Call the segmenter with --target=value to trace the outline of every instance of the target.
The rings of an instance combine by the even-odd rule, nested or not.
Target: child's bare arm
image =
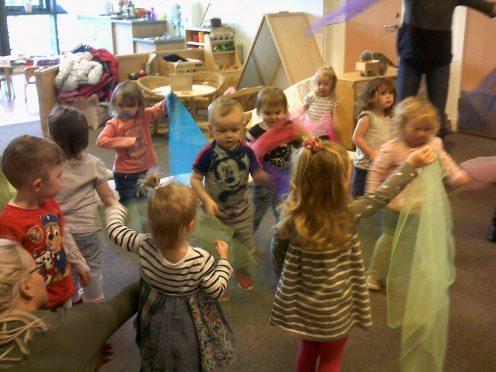
[[[268,184],[270,180],[269,179],[268,175],[262,170],[260,170],[252,174],[252,177],[255,183],[258,184]]]
[[[370,118],[366,115],[361,117],[358,121],[352,137],[353,143],[367,156],[373,160],[376,156],[376,152],[373,148],[369,146],[364,137],[369,129],[370,123]]]
[[[108,207],[114,204],[118,203],[114,193],[110,187],[107,181],[104,181],[98,184],[97,184],[95,188],[102,202],[105,207]]]
[[[203,185],[203,180],[204,176],[200,173],[193,171],[190,179],[190,183],[193,190],[204,205],[205,211],[208,215],[217,216],[219,212],[217,204],[210,196],[205,189]]]

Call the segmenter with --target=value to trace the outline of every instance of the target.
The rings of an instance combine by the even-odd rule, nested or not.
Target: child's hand
[[[87,287],[91,282],[92,276],[91,277],[91,272],[87,271],[85,272],[78,272],[78,275],[80,280],[83,287]]]
[[[216,240],[215,242],[216,246],[216,250],[220,257],[220,258],[224,259],[228,259],[228,257],[229,245],[225,242],[220,240]]]
[[[215,217],[216,216],[219,214],[219,210],[217,205],[211,198],[204,203],[205,212],[210,215]]]
[[[437,157],[433,149],[429,146],[425,146],[411,153],[406,160],[406,162],[417,168],[423,167],[435,161]]]

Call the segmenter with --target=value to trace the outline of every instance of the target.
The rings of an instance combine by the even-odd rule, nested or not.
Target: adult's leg
[[[399,67],[398,72],[397,84],[398,102],[408,97],[417,95],[420,85],[422,71],[419,67],[400,59]]]
[[[340,372],[341,368],[340,368],[345,345],[347,341],[348,337],[347,336],[339,340],[331,342],[324,342],[320,343],[319,352],[319,356],[320,358],[318,372]]]
[[[315,369],[319,352],[319,346],[320,342],[306,340],[302,340],[300,343],[299,352],[298,350],[296,365],[296,372],[302,372],[315,371]]]
[[[439,114],[441,127],[438,136],[443,138],[446,133],[445,110],[447,98],[450,73],[450,64],[443,64],[428,69],[426,73],[426,81],[428,97],[430,101],[437,109]]]

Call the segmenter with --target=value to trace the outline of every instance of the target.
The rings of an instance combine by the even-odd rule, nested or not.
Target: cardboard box
[[[159,71],[160,75],[168,76],[172,73],[192,73],[203,69],[204,67],[203,61],[196,59],[192,59],[188,58],[188,61],[169,62],[165,61],[160,61]]]
[[[76,108],[83,112],[88,122],[88,126],[94,129],[96,129],[101,125],[107,121],[109,117],[108,110],[108,103],[99,103],[97,95],[95,94],[89,97],[76,97],[76,99],[71,102],[60,102],[67,106]]]

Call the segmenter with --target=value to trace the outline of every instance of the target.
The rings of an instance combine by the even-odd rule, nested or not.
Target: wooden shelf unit
[[[237,47],[235,40],[235,33],[233,29],[228,27],[210,28],[196,28],[192,27],[185,29],[185,48],[188,49],[202,48],[204,51],[204,61],[206,70],[216,71],[224,75],[225,79],[224,88],[232,86],[237,86],[242,69],[242,65],[239,59]]]

